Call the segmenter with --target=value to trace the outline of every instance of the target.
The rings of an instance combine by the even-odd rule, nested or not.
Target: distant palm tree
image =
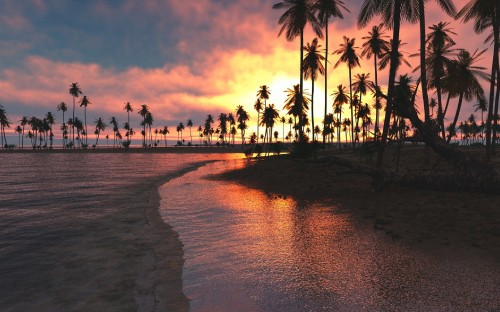
[[[242,144],[243,147],[246,142],[245,139],[245,132],[248,127],[246,123],[249,119],[248,113],[247,112],[243,107],[242,105],[239,105],[236,110],[236,115],[238,123],[237,127],[240,131],[241,132]]]
[[[310,100],[304,92],[300,92],[300,85],[294,85],[292,89],[288,88],[285,92],[287,93],[287,98],[285,102],[284,109],[288,110],[286,114],[294,116],[295,131],[299,130],[299,141],[302,140],[300,137],[303,133],[303,124],[299,122],[297,125],[297,119],[302,120],[302,116],[307,115],[308,106],[310,102]]]
[[[314,82],[319,74],[324,75],[325,73],[325,69],[322,63],[324,58],[319,52],[319,48],[318,39],[314,38],[311,45],[309,43],[303,48],[307,51],[305,58],[303,62],[304,79],[311,78],[312,87],[311,96],[311,117],[312,127],[314,130]]]
[[[480,111],[481,111],[481,120],[484,125],[484,112],[487,112],[488,107],[487,106],[488,103],[487,103],[485,98],[479,98],[478,101],[478,103],[474,105],[475,109],[475,112]]]
[[[342,84],[337,87],[337,91],[336,91],[331,95],[334,96],[333,102],[334,110],[338,115],[337,120],[339,121],[337,124],[337,138],[339,146],[341,149],[340,138],[340,128],[341,124],[340,122],[342,119],[342,105],[349,103],[350,101],[349,95],[346,94],[345,88]]]
[[[29,125],[29,118],[27,116],[23,116],[21,120],[20,121],[22,128],[22,135],[21,148],[24,149],[24,137],[25,127],[28,123]]]
[[[339,0],[317,0],[315,3],[314,8],[317,14],[318,19],[321,24],[325,29],[325,49],[324,66],[325,70],[324,79],[325,82],[324,87],[325,95],[324,118],[326,119],[327,114],[328,96],[327,78],[328,56],[328,45],[329,41],[328,30],[328,24],[331,17],[336,18],[343,19],[343,10],[350,12],[345,6],[343,1]],[[325,143],[325,135],[323,135],[323,143]]]
[[[264,109],[262,105],[262,102],[259,97],[254,104],[254,109],[257,111],[258,115],[257,121],[258,120],[260,120],[260,112]],[[259,133],[259,122],[257,122],[257,143],[258,145]]]
[[[112,125],[113,129],[113,146],[114,148],[117,144],[117,132],[119,131],[118,122],[118,121],[114,116],[110,118],[110,120],[109,124]]]
[[[8,146],[5,133],[5,127],[10,128],[11,122],[8,117],[6,111],[2,105],[0,105],[0,135],[2,143],[2,148],[4,148],[7,146]]]
[[[96,131],[95,129],[96,137],[96,141],[95,146],[98,147],[98,143],[100,134],[100,132],[105,130],[106,129],[106,125],[104,121],[103,121],[101,117],[100,117],[95,121],[96,127]]]
[[[130,144],[131,137],[130,134],[130,112],[134,111],[133,110],[132,106],[131,106],[130,102],[126,102],[124,105],[124,110],[126,110],[127,114],[127,119],[128,127],[126,135],[127,136],[127,140],[129,143]]]
[[[353,84],[354,92],[359,94],[359,106],[363,105],[362,100],[362,96],[366,94],[368,90],[373,91],[375,90],[372,88],[373,82],[369,80],[370,75],[368,74],[363,73],[361,74],[356,74],[355,77],[356,81]],[[359,119],[360,118],[356,117],[356,128],[360,127],[358,123]],[[356,116],[358,116],[358,112],[360,108],[359,107],[355,113]]]
[[[349,82],[350,92],[349,96],[351,100],[353,99],[352,90],[352,69],[360,65],[359,61],[359,57],[356,52],[355,39],[351,39],[345,36],[343,37],[344,43],[340,44],[340,48],[333,52],[340,55],[339,59],[334,66],[335,69],[340,63],[344,63],[348,66],[349,76]],[[349,120],[354,120],[354,115],[352,101],[350,106],[351,112],[351,119]],[[351,139],[354,135],[354,130],[351,126]],[[354,140],[352,143],[354,148]]]
[[[72,137],[73,149],[74,147],[74,142],[75,138],[74,131],[75,111],[75,100],[82,92],[81,88],[78,86],[78,82],[74,82],[76,83],[71,83],[69,90],[69,94],[71,94],[73,99],[73,114],[72,118],[73,122],[72,129]]]
[[[146,145],[146,125],[145,120],[146,116],[149,112],[148,106],[146,104],[142,104],[141,107],[141,109],[137,113],[143,117],[143,123],[142,121],[143,129],[143,146],[145,149]]]
[[[80,105],[80,107],[84,106],[84,116],[85,134],[85,145],[88,145],[88,141],[87,138],[88,136],[86,118],[86,110],[88,105],[91,104],[92,104],[88,98],[86,97],[88,96],[83,96],[82,100],[79,101]]]
[[[152,126],[154,122],[154,120],[153,116],[151,112],[148,112],[145,117],[144,119],[145,125],[149,126],[148,127],[149,137],[149,144],[148,144],[151,148],[152,144]]]
[[[279,117],[279,112],[275,109],[274,104],[271,104],[265,109],[260,122],[262,126],[266,126],[266,133],[268,132],[269,134],[269,141],[273,142],[271,137],[273,132],[273,128],[276,121]],[[268,128],[270,130],[268,131],[267,130]],[[264,143],[265,145],[265,140]]]
[[[385,39],[389,36],[384,36],[384,32],[383,23],[377,26],[373,26],[371,31],[368,36],[361,38],[366,40],[362,45],[363,50],[361,54],[362,57],[366,56],[366,59],[369,60],[373,55],[374,59],[375,85],[376,90],[379,86],[378,81],[378,63],[377,59],[382,57],[386,53],[390,50],[390,42]],[[375,95],[375,105],[376,111],[375,132],[376,139],[379,132],[379,111],[381,106],[380,99],[377,92]]]
[[[187,127],[189,127],[190,137],[190,141],[192,145],[192,129],[193,123],[191,119],[188,119],[187,123]]]
[[[282,124],[282,131],[283,143],[285,140],[285,125],[287,121],[285,117],[283,115],[280,120]]]
[[[14,130],[15,133],[18,133],[18,149],[21,149],[21,137],[23,130],[21,126],[19,124]]]
[[[182,136],[183,131],[185,128],[184,124],[181,122],[180,122],[177,128],[178,130],[179,133],[180,131],[180,140],[182,143],[183,139],[183,134]]]
[[[473,66],[487,50],[479,52],[477,50],[471,55],[467,50],[461,50],[458,55],[458,59],[453,61],[448,68],[448,75],[447,79],[452,81],[447,84],[453,84],[454,88],[453,92],[459,96],[456,113],[451,128],[455,128],[460,112],[463,99],[470,101],[474,98],[479,100],[485,98],[484,91],[478,79],[481,78],[485,80],[489,80],[490,76],[484,72],[485,68],[478,66]],[[451,138],[449,134],[447,142],[450,142]]]
[[[62,119],[62,123],[65,124],[65,113],[68,109],[66,103],[64,102],[60,102],[57,106],[57,111],[62,111],[63,117]],[[62,142],[63,148],[64,148],[66,144],[65,142],[65,138],[63,133]]]
[[[278,35],[279,36],[286,30],[286,38],[288,41],[292,41],[298,36],[300,36],[300,64],[299,68],[300,72],[299,78],[300,76],[299,90],[300,96],[296,98],[301,102],[303,98],[303,57],[304,35],[304,30],[307,23],[310,23],[315,33],[318,37],[322,38],[322,29],[321,24],[314,15],[314,5],[307,0],[285,0],[274,5],[273,4],[273,9],[284,9],[286,10],[280,18],[278,23],[282,26]],[[302,115],[298,115],[299,123],[299,141],[302,142],[303,138],[302,131],[303,133]],[[302,106],[302,103],[298,103],[298,106]]]
[[[54,124],[55,124],[55,119],[54,115],[50,112],[49,111],[46,115],[46,119],[45,117],[48,127],[49,125],[49,129],[50,135],[49,134],[50,140],[50,147],[52,150],[53,140],[53,133],[52,129]]]
[[[210,146],[212,141],[212,136],[213,132],[212,125],[214,122],[213,116],[210,114],[208,114],[204,124],[204,129],[203,133],[207,138],[207,142]]]

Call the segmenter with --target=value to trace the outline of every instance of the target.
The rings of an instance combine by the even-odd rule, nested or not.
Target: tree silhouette
[[[73,102],[73,111],[72,118],[73,122],[72,127],[72,143],[74,149],[75,145],[74,147],[75,136],[74,131],[75,109],[75,101],[76,99],[82,92],[81,88],[78,86],[78,82],[73,82],[75,83],[71,83],[69,90],[69,94],[73,95],[72,96]]]

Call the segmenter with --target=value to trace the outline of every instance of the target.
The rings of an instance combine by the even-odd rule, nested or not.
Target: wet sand
[[[359,153],[332,151],[334,152],[318,153],[317,159],[298,160],[287,156],[270,157],[266,159],[249,161],[248,165],[242,169],[225,173],[215,178],[235,181],[244,185],[260,189],[275,197],[292,197],[299,200],[337,205],[354,215],[359,222],[366,222],[376,230],[384,232],[394,239],[415,247],[430,250],[443,247],[470,253],[479,252],[500,261],[500,194],[462,191],[444,191],[409,185],[404,186],[392,184],[380,192],[374,192],[372,184],[372,178],[366,174],[353,172],[347,167],[326,161],[329,156],[347,159],[356,163],[366,165],[367,161]],[[442,170],[448,173],[451,169],[446,162],[422,147],[408,147],[403,149],[399,171],[409,175],[413,172],[437,171]],[[387,151],[384,167],[391,170],[395,168],[394,151]],[[493,161],[499,169],[500,157],[496,156]]]

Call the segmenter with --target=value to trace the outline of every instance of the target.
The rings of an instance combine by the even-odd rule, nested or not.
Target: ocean
[[[500,308],[500,270],[495,262],[480,255],[422,250],[405,245],[353,218],[347,209],[315,201],[301,201],[210,178],[214,174],[244,166],[247,160],[236,154],[98,154],[0,153],[0,311],[152,311],[144,273],[144,260],[155,242],[147,238],[145,207],[151,203],[151,192],[159,188],[161,202],[156,204],[162,219],[178,233],[184,260],[182,290],[189,300],[190,311],[355,311],[492,310]]]

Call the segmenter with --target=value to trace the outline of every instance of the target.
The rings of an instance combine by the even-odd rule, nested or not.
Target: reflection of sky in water
[[[325,207],[315,203],[298,202],[291,198],[279,198],[231,183],[199,179],[205,175],[223,169],[241,165],[241,161],[212,164],[174,180],[162,187],[162,216],[179,234],[185,250],[184,291],[191,300],[191,310],[196,311],[264,311],[401,310],[449,309],[455,307],[499,307],[500,292],[497,287],[500,275],[498,269],[487,263],[476,263],[471,260],[423,254],[393,242],[387,237],[353,222],[349,215],[334,207]]]

